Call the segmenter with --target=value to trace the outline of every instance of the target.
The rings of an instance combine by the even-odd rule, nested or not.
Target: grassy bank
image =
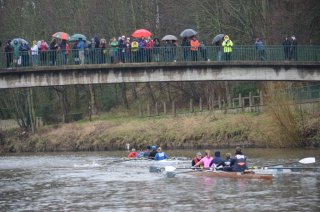
[[[91,122],[85,121],[67,124],[52,126],[48,126],[38,129],[36,134],[23,133],[16,131],[7,131],[1,133],[0,141],[0,152],[7,152],[46,151],[82,151],[105,150],[113,150],[126,149],[126,143],[137,148],[153,144],[169,149],[178,148],[234,147],[239,145],[249,147],[318,147],[320,142],[319,117],[313,116],[304,117],[302,125],[299,118],[296,122],[294,128],[299,133],[284,130],[283,123],[276,123],[277,117],[273,116],[268,113],[258,115],[254,114],[245,113],[243,114],[222,114],[218,115],[208,114],[178,117],[137,118],[127,117],[112,117],[107,114],[101,115]],[[292,141],[290,138],[290,133],[292,133]],[[289,129],[292,123],[286,127]]]

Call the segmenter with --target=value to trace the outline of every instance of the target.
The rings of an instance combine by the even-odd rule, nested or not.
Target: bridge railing
[[[54,51],[49,50],[41,53],[40,49],[37,54],[31,51],[9,52],[0,52],[0,68],[38,66],[54,66],[69,65],[92,64],[106,64],[129,63],[137,63],[158,62],[163,63],[189,61],[187,62],[206,61],[226,61],[226,55],[223,51],[223,47],[217,46],[207,46],[196,51],[190,51],[190,47],[171,47],[163,47],[148,49],[137,49],[136,51],[132,49],[106,48],[87,48],[83,53],[77,49],[70,49],[69,52],[60,50]],[[230,61],[283,61],[287,60],[306,61],[320,61],[320,46],[299,46],[295,49],[290,48],[286,50],[281,46],[267,46],[263,52],[258,52],[254,45],[247,46],[234,46],[230,57]]]

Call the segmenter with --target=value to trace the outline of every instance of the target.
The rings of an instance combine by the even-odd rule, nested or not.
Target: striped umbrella
[[[69,40],[70,39],[70,35],[68,33],[62,32],[57,32],[53,34],[52,37],[65,40]]]

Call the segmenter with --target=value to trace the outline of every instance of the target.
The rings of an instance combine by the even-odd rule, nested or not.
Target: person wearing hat
[[[199,151],[193,159],[192,162],[192,166],[195,166],[202,158],[202,153],[200,152]]]
[[[137,158],[138,154],[139,153],[137,153],[135,148],[132,148],[131,152],[129,153],[128,158]]]
[[[246,160],[247,158],[242,152],[240,147],[236,147],[235,154],[235,156],[231,158],[230,163],[231,170],[234,172],[242,172],[249,168],[247,168],[247,164]]]
[[[161,147],[158,147],[157,152],[157,154],[155,156],[155,160],[163,160],[168,158],[167,154],[164,152],[163,152]]]
[[[155,159],[155,157],[157,153],[157,148],[154,144],[151,148],[152,150],[149,155],[148,158],[151,159]]]
[[[224,42],[223,40],[222,45],[224,48],[224,52],[226,61],[230,61],[231,60],[231,56],[233,44],[232,39],[231,41],[228,35],[225,35],[224,38]]]

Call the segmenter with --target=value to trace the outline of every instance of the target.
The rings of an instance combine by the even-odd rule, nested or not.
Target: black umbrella
[[[222,40],[225,35],[226,34],[219,34],[215,36],[212,41],[212,44],[216,44],[215,43],[220,41],[221,40]]]
[[[197,34],[197,32],[195,30],[191,29],[186,29],[180,33],[180,36],[183,37],[191,37]]]

